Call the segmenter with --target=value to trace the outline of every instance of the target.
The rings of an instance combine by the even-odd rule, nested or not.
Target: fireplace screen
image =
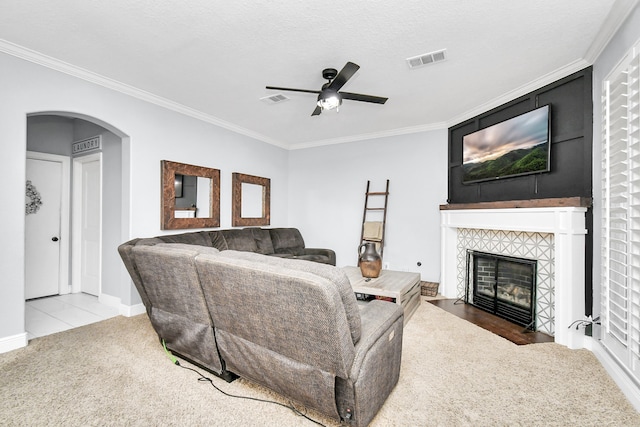
[[[532,330],[535,330],[535,295],[536,261],[474,251],[468,251],[467,288],[464,301],[475,306]]]

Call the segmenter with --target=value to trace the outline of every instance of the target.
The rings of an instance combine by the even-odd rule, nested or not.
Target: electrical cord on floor
[[[256,401],[259,402],[275,404],[289,409],[297,415],[303,417],[312,422],[320,426],[325,427],[322,423],[313,419],[296,408],[291,404],[288,405],[275,401],[245,396],[234,395],[226,392],[215,385],[212,379],[204,375],[199,371],[190,367],[181,365],[177,359],[170,352],[166,347],[164,340],[162,342],[165,351],[171,360],[173,364],[187,370],[194,372],[199,376],[198,381],[201,382],[206,382],[219,392],[226,396],[234,398]]]
[[[577,320],[571,323],[568,327],[569,329],[575,325],[577,331],[580,327],[586,327],[592,325],[599,325],[601,324],[600,320],[600,316],[598,316],[592,319],[590,315],[586,320]]]

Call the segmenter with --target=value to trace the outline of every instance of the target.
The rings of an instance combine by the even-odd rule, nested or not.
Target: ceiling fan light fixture
[[[337,109],[342,103],[342,98],[338,92],[333,90],[325,89],[321,91],[318,97],[317,105],[324,111],[325,110]]]
[[[380,104],[384,104],[389,98],[346,92],[340,92],[341,89],[360,68],[357,64],[348,61],[339,73],[335,68],[328,68],[323,70],[322,75],[327,81],[320,90],[300,89],[271,86],[265,86],[269,90],[279,90],[317,94],[317,104],[312,112],[311,116],[316,116],[320,115],[322,111],[334,109],[338,111],[343,99],[348,100]],[[277,100],[270,99],[271,103]]]

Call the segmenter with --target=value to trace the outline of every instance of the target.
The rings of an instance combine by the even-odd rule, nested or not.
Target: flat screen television
[[[463,151],[463,183],[465,184],[531,174],[550,172],[550,105],[545,105],[536,109],[464,136],[462,141]]]

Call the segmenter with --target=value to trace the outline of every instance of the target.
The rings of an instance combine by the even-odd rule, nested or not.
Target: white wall
[[[221,228],[231,227],[231,173],[238,172],[271,178],[271,219],[274,226],[288,226],[287,207],[288,154],[285,150],[76,78],[0,52],[0,55],[0,153],[5,165],[5,173],[16,185],[6,186],[3,201],[0,207],[0,234],[4,243],[0,246],[0,349],[15,348],[24,340],[24,192],[27,115],[40,112],[64,112],[93,118],[123,139],[123,213],[128,229],[121,238],[152,236],[168,232],[160,231],[160,161],[164,159],[221,169]],[[121,282],[116,295],[124,304],[135,304],[138,300],[135,290],[121,265]]]
[[[356,265],[357,261],[367,180],[371,181],[370,191],[384,191],[387,178],[390,182],[385,240],[384,261],[392,269],[419,272],[424,280],[438,282],[440,275],[440,220],[439,205],[447,202],[447,128],[427,132],[290,151],[289,195],[289,224],[300,229],[308,247],[332,247],[336,252],[338,266]]]

